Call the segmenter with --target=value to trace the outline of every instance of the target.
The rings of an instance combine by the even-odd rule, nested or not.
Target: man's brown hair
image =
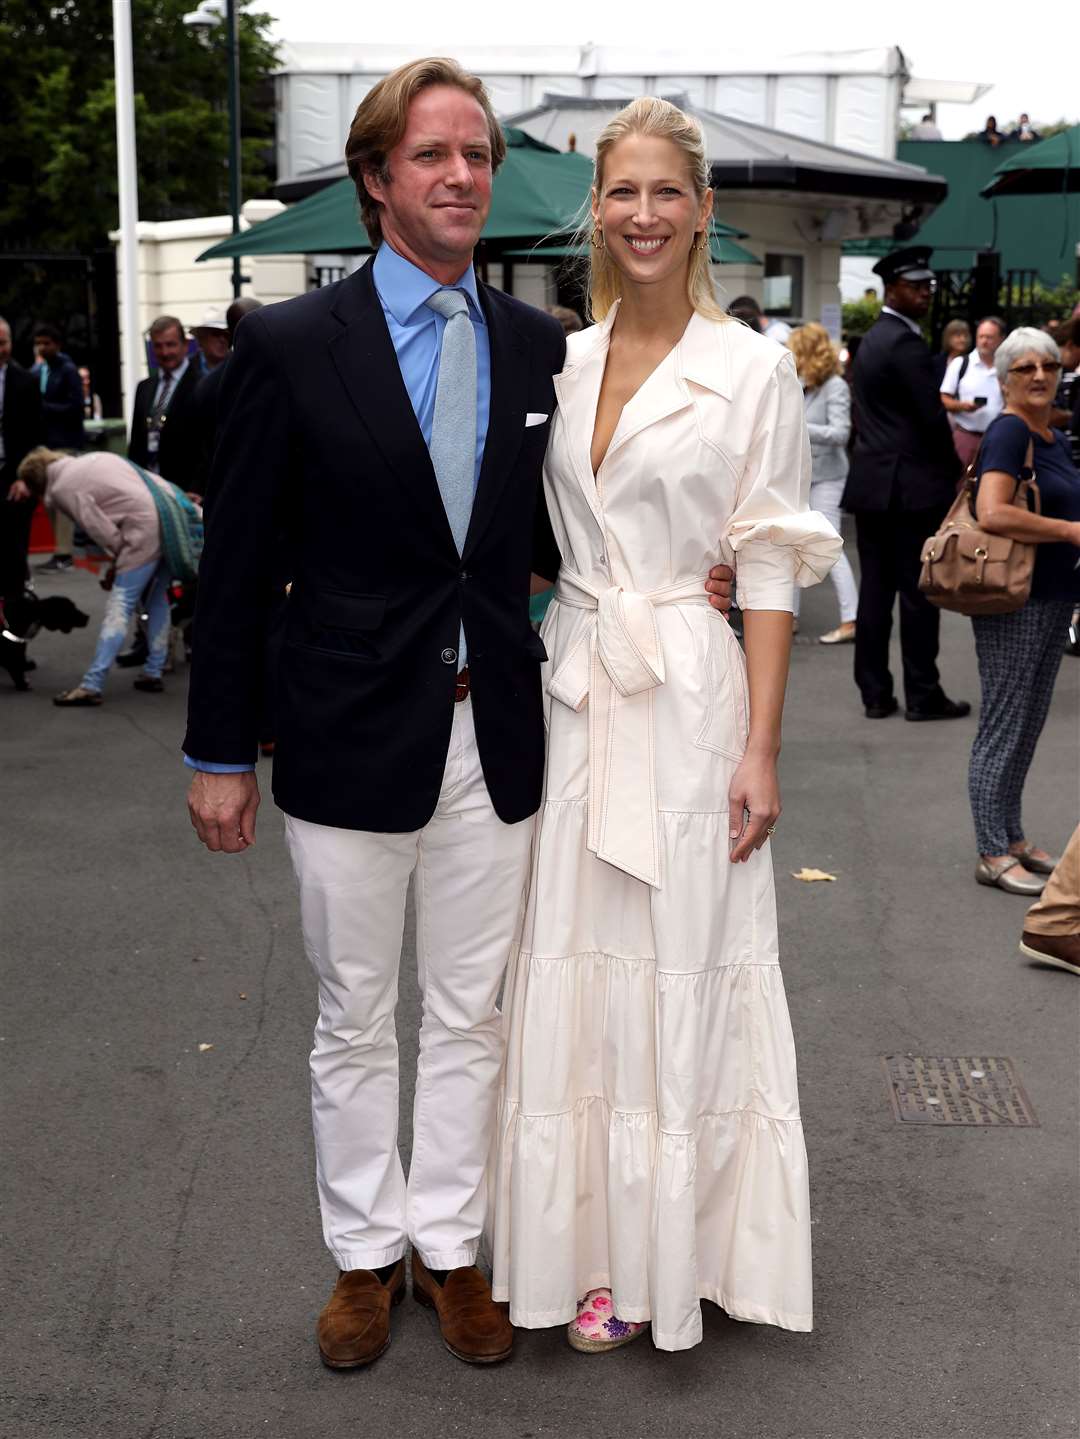
[[[167,315],[163,315],[154,319],[149,326],[149,336],[154,338],[175,327],[182,341],[185,337],[185,327],[178,318]]]
[[[417,60],[399,68],[378,82],[358,106],[346,141],[345,156],[349,174],[355,186],[364,225],[373,244],[377,246],[382,238],[379,203],[371,197],[364,182],[365,173],[375,172],[384,184],[391,180],[387,157],[405,134],[409,107],[417,95],[426,88],[441,85],[456,87],[473,97],[481,107],[487,120],[493,172],[497,170],[505,157],[506,141],[482,81],[467,72],[454,59],[437,57]]]

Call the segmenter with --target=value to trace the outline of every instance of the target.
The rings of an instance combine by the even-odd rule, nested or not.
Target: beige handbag
[[[921,554],[920,590],[937,607],[971,616],[1001,614],[1019,611],[1029,598],[1035,561],[1036,544],[989,533],[978,526],[976,512],[978,452],[965,472],[959,493],[937,532],[925,541]],[[1033,470],[1033,439],[1029,438],[1026,457],[1012,503],[1040,513],[1040,497]]]

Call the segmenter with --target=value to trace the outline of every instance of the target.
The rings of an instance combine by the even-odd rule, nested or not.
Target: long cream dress
[[[770,846],[739,866],[729,863],[727,790],[747,740],[748,694],[743,654],[726,620],[708,605],[702,583],[719,556],[736,565],[740,607],[791,610],[793,587],[821,580],[840,551],[839,536],[807,506],[810,464],[802,394],[790,353],[738,323],[693,316],[681,340],[625,407],[597,477],[591,473],[590,447],[614,310],[603,324],[569,337],[545,472],[546,496],[564,563],[544,625],[548,762],[521,943],[511,962],[505,1000],[508,1053],[494,1167],[492,1250],[495,1292],[519,1327],[546,1327],[569,1322],[589,1288],[610,1285],[620,1318],[652,1321],[654,1342],[663,1349],[688,1349],[702,1337],[700,1298],[717,1302],[733,1317],[801,1330],[812,1327],[807,1165],[798,1104],[794,1047],[780,969]]]

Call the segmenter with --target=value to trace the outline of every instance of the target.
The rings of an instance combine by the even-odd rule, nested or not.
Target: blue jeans
[[[140,598],[146,590],[148,657],[144,669],[149,677],[160,678],[167,657],[170,619],[167,591],[170,575],[162,560],[154,560],[135,569],[118,574],[109,595],[95,653],[89,667],[80,683],[83,688],[97,692],[102,690],[109,670],[124,643],[131,618],[139,604]]]

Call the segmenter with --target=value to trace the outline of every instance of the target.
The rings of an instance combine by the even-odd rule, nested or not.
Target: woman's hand
[[[736,863],[744,861],[765,843],[781,812],[776,757],[770,754],[760,754],[748,750],[736,771],[729,790],[729,830],[731,842],[730,861]]]

